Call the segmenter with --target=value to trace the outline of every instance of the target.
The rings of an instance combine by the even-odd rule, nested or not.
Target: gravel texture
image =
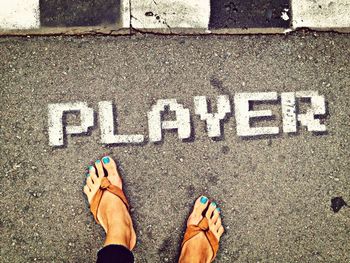
[[[349,178],[350,73],[350,36],[330,33],[315,34],[300,32],[286,36],[277,35],[261,36],[213,36],[197,37],[138,35],[127,37],[90,37],[0,38],[0,146],[1,150],[0,195],[1,216],[0,221],[0,262],[94,262],[98,249],[102,246],[104,237],[102,228],[94,223],[82,190],[86,170],[89,163],[107,153],[118,160],[127,195],[130,201],[138,240],[135,255],[137,262],[176,262],[186,221],[194,200],[203,193],[217,202],[221,208],[226,232],[223,236],[217,262],[350,262],[350,208],[345,206],[334,212],[331,207],[332,198],[341,205],[340,196],[346,203],[350,203]],[[233,96],[236,92],[279,91],[316,90],[326,97],[329,112],[325,120],[328,130],[328,134],[314,135],[302,128],[294,137],[283,134],[269,138],[243,139],[236,136],[234,117],[229,118],[224,127],[225,136],[220,140],[213,141],[207,137],[204,124],[194,113],[193,96],[205,95],[213,99],[220,94]],[[156,100],[163,98],[175,98],[190,109],[194,126],[193,141],[181,142],[175,132],[166,132],[163,142],[155,145],[148,142],[140,146],[102,146],[97,125],[89,136],[68,137],[68,146],[56,149],[48,145],[47,123],[48,103],[85,101],[96,110],[98,101],[115,100],[120,133],[148,133],[147,113]],[[282,126],[279,104],[257,106],[273,109],[278,118],[268,124]],[[67,123],[76,123],[76,118],[70,116]]]

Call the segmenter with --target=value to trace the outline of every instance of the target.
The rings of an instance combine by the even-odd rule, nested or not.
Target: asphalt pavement
[[[350,204],[349,176],[350,120],[350,34],[299,32],[288,35],[222,36],[172,36],[142,35],[111,37],[86,36],[82,37],[42,37],[0,38],[0,146],[1,150],[0,195],[1,216],[0,225],[0,262],[94,262],[104,239],[103,229],[94,222],[82,190],[86,169],[90,162],[107,154],[118,160],[137,235],[136,262],[176,262],[179,252],[186,221],[195,199],[202,194],[217,202],[222,210],[223,223],[226,228],[216,262],[350,262],[350,209],[343,202]],[[328,115],[320,117],[327,128],[327,133],[315,134],[301,127],[297,134],[243,138],[237,136],[235,116],[227,118],[223,127],[224,136],[215,140],[208,137],[204,123],[194,112],[193,97],[202,95],[212,99],[214,111],[216,95],[229,95],[231,100],[237,92],[292,92],[302,90],[313,90],[326,97]],[[86,102],[96,113],[99,101],[113,101],[117,111],[118,132],[126,134],[144,134],[145,143],[133,145],[105,145],[101,143],[99,122],[88,134],[68,136],[64,147],[49,146],[48,127],[48,104]],[[147,113],[159,99],[175,99],[191,112],[192,138],[183,142],[175,131],[166,131],[160,144],[149,142]],[[256,125],[282,126],[280,103],[258,104],[257,108],[272,109],[276,116],[275,120],[264,120]],[[70,125],[79,125],[79,115],[68,114],[65,121]]]

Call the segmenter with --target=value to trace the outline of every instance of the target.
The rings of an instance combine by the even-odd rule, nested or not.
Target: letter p
[[[64,146],[64,133],[69,134],[79,134],[88,132],[88,128],[94,126],[94,118],[93,109],[88,107],[86,102],[79,102],[75,103],[66,103],[48,104],[48,123],[49,145],[52,146]],[[80,125],[74,126],[68,126],[64,127],[63,120],[63,115],[68,112],[80,112]]]

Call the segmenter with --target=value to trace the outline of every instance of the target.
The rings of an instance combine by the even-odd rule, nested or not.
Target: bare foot
[[[122,245],[131,250],[133,249],[136,243],[136,236],[130,215],[127,208],[120,198],[113,194],[107,191],[104,191],[97,213],[97,218],[104,229],[106,234],[105,246],[112,244],[117,244]],[[118,173],[115,161],[110,157],[105,157],[101,160],[96,160],[95,166],[89,166],[89,176],[87,177],[86,184],[84,187],[84,192],[87,196],[89,204],[100,187],[102,178],[106,176],[111,183],[112,184],[122,189],[122,180]],[[105,176],[104,168],[108,172]]]
[[[189,217],[187,222],[187,226],[194,225],[198,225],[203,218],[203,214],[204,210],[208,207],[208,209],[205,215],[208,220],[209,228],[218,240],[219,241],[224,231],[224,229],[221,223],[220,211],[217,207],[216,203],[213,202],[209,205],[208,199],[203,196],[196,200],[193,211]],[[183,246],[180,255],[179,262],[184,263],[188,262],[195,263],[199,262],[204,263],[211,262],[213,255],[213,251],[206,236],[203,231],[187,241]]]

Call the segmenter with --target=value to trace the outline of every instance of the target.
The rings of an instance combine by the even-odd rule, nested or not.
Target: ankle
[[[111,217],[110,216],[108,223],[106,233],[105,246],[108,245],[113,244],[122,245],[130,249],[131,231],[132,226],[129,221],[123,218]]]
[[[212,250],[210,246],[206,246],[206,245],[200,242],[196,242],[196,240],[190,240],[183,246],[179,260],[179,263],[209,263],[211,262],[212,254]]]
[[[116,209],[116,205],[114,201],[113,205],[112,203],[106,203],[99,205],[104,208],[100,210],[99,209],[98,217],[100,222],[103,222],[105,226],[105,230],[108,234],[112,229],[118,230],[122,227],[123,229],[125,224],[128,227],[130,227],[130,216],[128,215],[128,211],[126,210],[124,206],[119,206],[117,211]]]
[[[107,234],[104,244],[104,246],[113,245],[121,245],[129,249],[130,249],[130,238],[125,237],[127,236],[119,235],[111,235]]]

